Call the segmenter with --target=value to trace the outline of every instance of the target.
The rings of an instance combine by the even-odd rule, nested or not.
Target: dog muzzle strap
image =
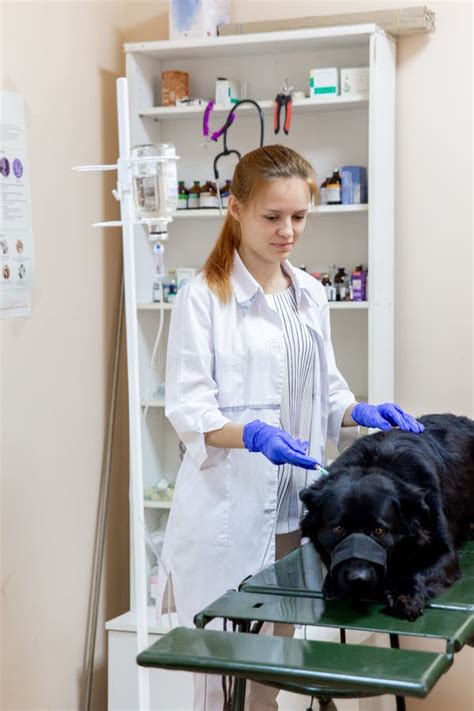
[[[386,550],[369,536],[365,534],[357,533],[353,533],[342,540],[333,550],[331,554],[331,568],[334,567],[344,561],[355,558],[367,561],[381,566],[386,570]]]

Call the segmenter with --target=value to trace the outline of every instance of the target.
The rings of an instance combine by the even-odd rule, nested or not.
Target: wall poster
[[[23,97],[13,92],[4,91],[0,93],[0,284],[0,317],[13,317],[28,316],[31,312],[31,295],[34,267],[33,236],[31,226],[31,207],[28,166],[26,151],[25,114]]]

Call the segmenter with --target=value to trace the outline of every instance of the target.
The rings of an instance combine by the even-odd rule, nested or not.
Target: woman
[[[301,505],[297,493],[315,477],[322,461],[327,436],[343,448],[357,437],[357,424],[385,429],[394,425],[421,432],[421,425],[395,405],[377,406],[358,404],[336,366],[330,335],[329,310],[323,286],[315,279],[286,260],[303,233],[309,206],[317,200],[316,176],[310,164],[292,149],[276,145],[259,148],[245,155],[235,169],[225,224],[202,272],[177,294],[169,332],[166,385],[166,414],[187,449],[177,480],[163,551],[163,565],[159,575],[161,590],[169,581],[181,625],[193,626],[193,616],[217,597],[299,545]],[[222,709],[221,679],[196,675],[195,709]],[[250,709],[276,709],[276,690],[250,683]]]

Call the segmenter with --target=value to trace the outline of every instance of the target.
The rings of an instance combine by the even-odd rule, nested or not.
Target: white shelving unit
[[[347,309],[351,310],[358,309],[369,309],[369,301],[344,301],[342,302],[331,302],[329,305],[330,310],[340,310]],[[137,305],[138,310],[152,311],[155,310],[162,310],[169,311],[173,309],[173,304],[169,303],[153,302],[143,303]]]
[[[343,96],[325,96],[315,99],[295,99],[293,103],[293,109],[298,111],[298,113],[306,111],[328,110],[333,111],[339,109],[357,108],[368,104],[368,95],[356,95],[351,97]],[[201,118],[205,104],[203,107],[199,106],[167,107],[155,107],[139,110],[140,117],[153,118],[161,120],[173,120],[194,117]],[[264,114],[273,114],[273,100],[259,100],[258,102]],[[217,106],[213,110],[214,115],[227,115],[229,109],[225,107]],[[239,109],[239,113],[242,112],[252,111],[252,107],[248,105],[244,105]]]
[[[374,402],[393,399],[393,297],[395,41],[374,25],[364,25],[221,37],[198,40],[137,43],[125,45],[132,145],[170,141],[177,147],[179,178],[189,185],[192,181],[213,179],[212,163],[216,154],[222,150],[222,142],[201,149],[202,107],[160,107],[160,77],[163,70],[175,69],[189,72],[191,96],[212,99],[216,76],[228,76],[248,84],[247,96],[259,102],[265,114],[265,143],[283,143],[302,153],[316,168],[320,182],[336,167],[355,164],[368,166],[369,205],[320,207],[311,214],[305,231],[290,260],[297,266],[305,264],[309,271],[326,271],[331,263],[345,267],[348,273],[360,262],[369,267],[369,301],[331,303],[332,336],[338,364],[354,392]],[[163,394],[158,386],[163,382],[167,334],[172,304],[152,303],[153,262],[152,248],[143,225],[134,226],[135,289],[126,288],[127,336],[138,350],[140,392],[130,389],[129,408],[141,425],[136,439],[141,449],[138,458],[131,440],[132,467],[142,478],[144,491],[163,477],[174,483],[180,464],[179,440],[165,417]],[[370,66],[369,95],[295,101],[290,135],[273,135],[273,98],[287,76],[295,90],[307,90],[310,68]],[[223,217],[218,210],[177,211],[166,244],[166,267],[201,267],[214,243]],[[131,538],[131,612],[107,623],[109,634],[109,688],[113,688],[109,709],[139,708],[133,700],[137,686],[132,661],[122,655],[136,654],[134,645],[122,645],[121,635],[133,635],[135,615],[134,582],[135,538],[132,525]],[[258,146],[259,127],[255,108],[242,106],[228,135],[228,146],[244,153]],[[162,672],[168,688],[166,697],[152,688],[152,709],[191,708],[190,686],[180,678],[186,675]],[[144,518],[149,530],[164,531],[171,503],[166,501],[144,501]],[[161,317],[165,321],[156,372],[151,369],[150,362],[158,326]],[[218,164],[221,181],[231,177],[236,160],[227,157]],[[228,109],[214,109],[211,121],[213,130],[223,124]],[[154,563],[152,554],[147,550],[147,563],[150,569]],[[153,635],[162,631],[153,626]]]
[[[357,213],[368,213],[368,204],[362,204],[360,205],[322,205],[315,209],[310,211],[310,217],[324,215],[339,215]],[[193,209],[179,210],[173,219],[193,219],[220,218],[228,213],[224,208],[222,215],[218,209],[209,208],[207,209]]]

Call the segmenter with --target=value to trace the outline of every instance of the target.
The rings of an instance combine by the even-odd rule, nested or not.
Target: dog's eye
[[[339,525],[334,527],[333,528],[333,532],[339,535],[343,535],[346,531],[344,527]]]
[[[376,537],[380,537],[384,535],[385,534],[385,530],[381,527],[376,527],[373,531],[373,535]]]

